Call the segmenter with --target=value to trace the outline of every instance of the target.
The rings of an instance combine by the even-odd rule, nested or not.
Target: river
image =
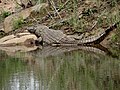
[[[5,49],[0,50],[0,90],[120,90],[120,56],[119,49],[118,52],[113,51],[115,50],[107,49],[101,46],[100,48],[88,47],[73,46],[69,47],[53,47],[47,46],[45,47],[38,47],[34,50],[32,50],[25,52],[18,52],[21,50],[11,52],[7,51],[7,53]]]

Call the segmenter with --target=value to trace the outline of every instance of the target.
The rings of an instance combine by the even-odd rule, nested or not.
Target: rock
[[[2,14],[4,12],[11,12],[9,13],[15,12],[15,9],[17,5],[16,4],[14,0],[10,1],[6,0],[8,1],[5,0],[2,0],[0,4],[0,14]]]
[[[21,45],[30,46],[35,45],[35,40],[37,40],[37,38],[34,34],[28,33],[17,33],[15,36],[14,34],[6,36],[0,39],[0,46],[4,46],[2,47],[7,46],[14,46]]]
[[[28,52],[36,50],[38,47],[36,46],[27,47],[27,46],[22,45],[20,46],[13,46],[1,47],[0,45],[0,50],[4,51],[8,53],[9,53],[9,55],[13,53],[14,53],[15,56],[16,52]]]
[[[16,12],[16,13],[9,16],[5,18],[4,23],[4,32],[7,33],[13,30],[14,28],[13,23],[18,20],[20,20],[22,17],[23,20],[29,17],[32,12],[34,11],[37,12],[35,11],[40,11],[41,8],[46,8],[47,6],[47,4],[46,3],[43,3],[36,5],[32,7],[28,8],[25,9],[20,11],[21,12]]]

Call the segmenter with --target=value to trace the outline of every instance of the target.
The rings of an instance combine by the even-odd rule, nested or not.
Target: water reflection
[[[1,51],[0,54],[1,52],[0,59],[1,57],[0,64],[0,90],[120,90],[120,60],[119,54],[117,58],[116,58],[114,54],[113,54],[107,49],[101,46],[100,48],[95,48],[99,46],[91,47],[92,46],[86,47],[78,47],[74,46],[76,47],[45,47],[41,49],[38,48],[32,51],[28,52],[15,52],[13,53]]]
[[[9,81],[9,83],[10,81],[9,86],[6,87],[10,90],[39,90],[40,86],[39,87],[40,83],[39,85],[40,82],[34,78],[34,76],[33,72],[26,72],[22,73],[17,73],[13,74],[13,77],[9,79],[11,80]],[[43,90],[45,88],[41,89]]]

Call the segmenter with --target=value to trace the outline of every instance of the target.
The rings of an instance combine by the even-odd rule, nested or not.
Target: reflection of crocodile
[[[50,29],[46,26],[40,25],[38,25],[34,27],[30,27],[29,26],[28,31],[35,34],[38,38],[38,40],[36,41],[41,42],[41,40],[43,44],[45,43],[55,45],[79,45],[94,44],[98,44],[105,39],[105,38],[109,33],[111,31],[116,28],[118,23],[116,23],[114,24],[108,28],[104,31],[99,33],[96,35],[91,36],[87,38],[84,37],[84,34],[79,35],[75,34],[77,35],[68,35],[64,34],[61,30],[56,30]]]
[[[33,51],[29,52],[30,53],[34,55],[36,57],[40,57],[38,58],[43,57],[54,56],[61,55],[59,54],[70,52],[79,50],[77,51],[86,51],[87,54],[87,52],[91,53],[89,52],[101,55],[106,55],[110,56],[115,57],[108,49],[99,44],[98,45],[90,46],[74,46],[70,47],[72,46],[68,47],[62,46],[57,47],[53,47],[49,45],[48,46],[44,46],[41,50],[41,47],[39,50],[39,48]]]
[[[34,46],[30,47],[24,46],[11,46],[1,47],[0,45],[0,50],[3,51],[4,51],[9,55],[15,56],[16,58],[16,56],[20,58],[21,56],[22,55],[18,54],[20,52],[21,54],[21,52],[25,54],[24,56],[29,57],[36,57],[41,58],[41,57],[43,58],[51,56],[55,56],[60,55],[64,53],[68,53],[74,51],[80,51],[84,53],[86,52],[87,53],[92,53],[96,55],[98,54],[98,56],[101,55],[105,55],[110,56],[117,59],[119,58],[106,48],[99,44],[96,45],[80,46],[74,46],[70,47],[72,46],[66,46],[68,47],[64,46],[54,47],[49,45],[45,46]]]

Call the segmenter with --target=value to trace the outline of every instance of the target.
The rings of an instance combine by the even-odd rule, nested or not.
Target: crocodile
[[[38,38],[36,42],[40,44],[47,44],[56,46],[57,44],[57,46],[62,45],[69,45],[67,46],[72,45],[89,45],[98,44],[104,40],[109,34],[109,33],[115,29],[119,23],[120,22],[118,22],[114,24],[109,27],[105,30],[101,32],[98,33],[98,34],[85,38],[84,37],[84,33],[80,34],[82,35],[75,34],[71,35],[67,35],[61,30],[57,30],[51,29],[48,27],[43,25],[39,25],[41,24],[35,26],[29,27],[27,29],[29,32],[35,34]]]
[[[110,31],[111,31],[118,27],[117,26],[118,23],[116,23],[112,25],[102,32],[101,32],[96,35],[90,36],[86,38],[84,37],[85,33],[79,34],[81,35],[77,34],[69,35],[65,34],[62,30],[57,30],[51,29],[48,27],[40,24],[33,27],[32,25],[32,27],[28,27],[27,30],[29,31],[25,32],[19,32],[15,34],[11,34],[4,37],[0,39],[0,46],[4,47],[20,45],[27,45],[31,46],[32,44],[35,45],[39,45],[46,46],[44,45],[60,46],[70,46],[87,45],[93,45],[98,44],[104,40],[107,35],[109,35]]]

